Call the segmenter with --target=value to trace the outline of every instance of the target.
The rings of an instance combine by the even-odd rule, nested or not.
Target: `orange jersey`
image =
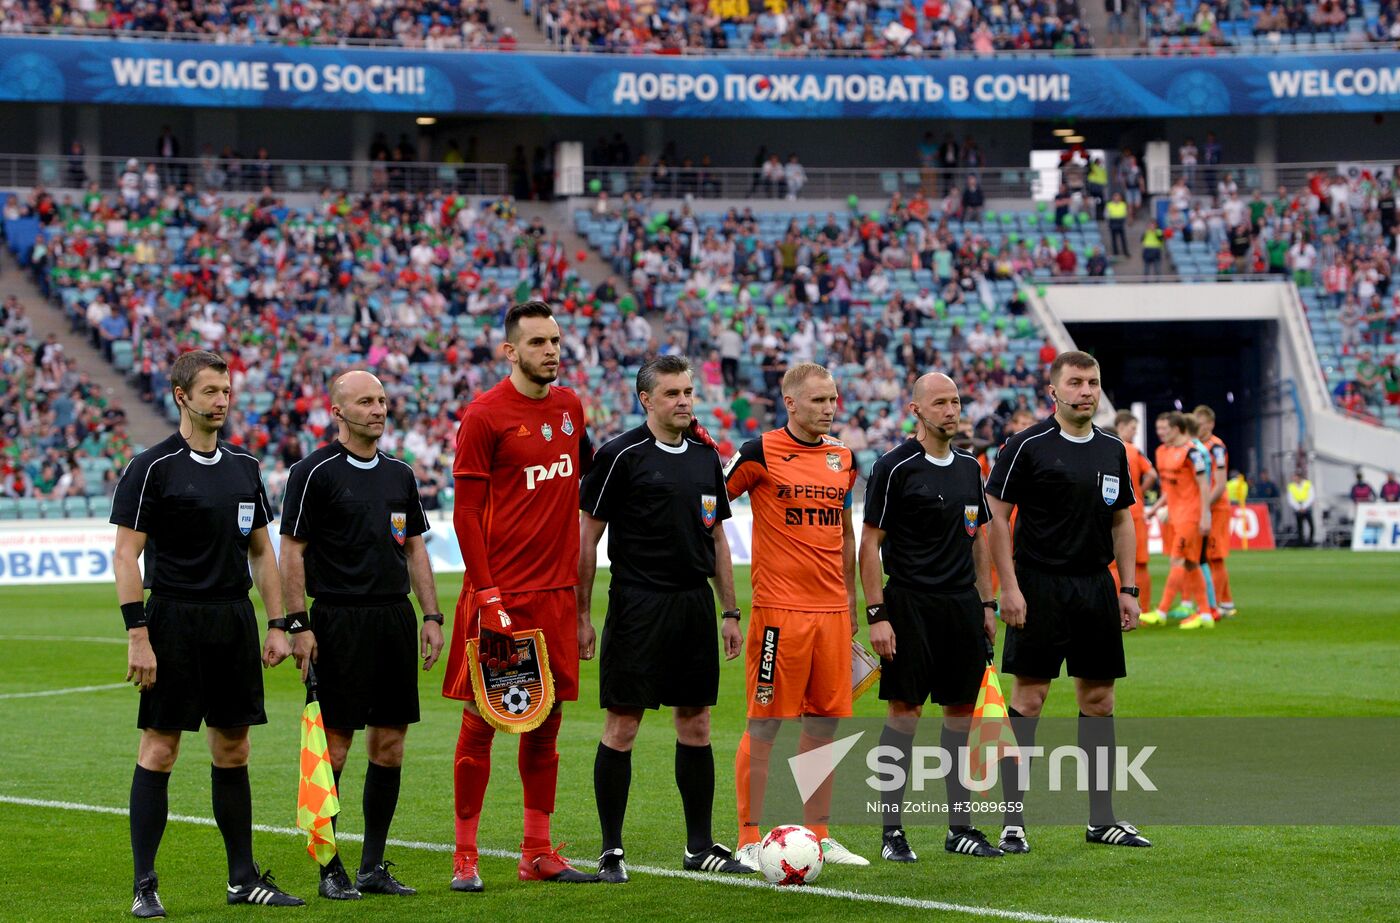
[[[1209,462],[1194,446],[1188,444],[1176,447],[1161,444],[1156,451],[1156,466],[1171,520],[1179,529],[1188,523],[1193,527],[1201,518],[1201,494],[1197,479],[1197,475],[1207,473]]]
[[[753,606],[819,612],[845,612],[848,608],[843,556],[844,516],[852,507],[852,489],[857,477],[853,453],[837,440],[827,437],[815,444],[801,443],[784,428],[771,431],[745,444],[731,461],[725,474],[729,499],[748,493],[754,518],[752,558]]]
[[[1202,440],[1208,451],[1211,470],[1212,492],[1218,478],[1223,479],[1228,476],[1229,464],[1228,451],[1223,441],[1218,436],[1213,434],[1210,439]],[[1211,505],[1212,514],[1222,511],[1227,511],[1230,505],[1226,492],[1222,492],[1219,498],[1214,501]]]
[[[1146,457],[1134,444],[1124,442],[1127,453],[1129,471],[1132,478],[1136,501],[1130,510],[1133,518],[1140,522],[1145,521],[1145,507],[1143,483],[1147,474],[1153,471],[1153,467]]]

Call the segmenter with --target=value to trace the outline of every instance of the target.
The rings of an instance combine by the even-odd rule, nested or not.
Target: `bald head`
[[[383,386],[379,379],[370,372],[363,370],[353,370],[337,376],[332,382],[329,391],[330,398],[333,405],[342,405],[348,402],[353,403],[354,397],[365,391],[384,391]]]
[[[956,383],[946,374],[930,371],[916,380],[913,391],[913,399],[915,403],[922,403],[929,398],[931,392],[936,393],[946,393],[950,391],[956,396],[957,390]]]
[[[361,449],[372,446],[383,433],[387,414],[387,395],[378,377],[364,370],[354,370],[335,377],[330,386],[331,409],[339,423],[339,438],[341,442],[354,445]]]
[[[961,404],[956,383],[947,375],[940,373],[929,373],[920,377],[915,383],[909,409],[919,422],[916,432],[919,440],[929,447],[928,439],[943,446],[942,455],[946,448],[946,443],[956,435],[961,417]]]

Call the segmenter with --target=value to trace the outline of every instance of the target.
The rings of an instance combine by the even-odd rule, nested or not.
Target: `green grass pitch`
[[[936,827],[910,829],[921,862],[906,868],[878,861],[878,829],[840,826],[833,835],[876,861],[869,869],[828,867],[817,885],[847,894],[798,893],[637,872],[627,887],[572,887],[517,883],[512,858],[483,857],[484,895],[449,894],[452,829],[451,761],[461,709],[438,695],[442,667],[422,677],[424,720],[409,733],[403,791],[392,837],[417,844],[389,846],[402,878],[422,892],[412,899],[368,898],[359,904],[331,905],[315,897],[315,869],[300,839],[274,829],[255,835],[255,854],[285,888],[311,901],[305,910],[224,907],[224,858],[216,829],[181,820],[169,824],[160,856],[161,892],[173,920],[213,920],[236,916],[350,921],[389,910],[411,920],[515,919],[759,919],[779,914],[806,921],[890,914],[940,920],[977,919],[1152,921],[1400,920],[1394,872],[1400,862],[1400,834],[1395,827],[1153,827],[1154,849],[1141,851],[1088,847],[1078,827],[1033,827],[1033,853],[989,862],[947,855]],[[0,595],[0,859],[7,881],[0,919],[78,921],[127,918],[131,872],[125,809],[136,743],[135,694],[129,687],[25,698],[19,694],[119,683],[124,671],[123,635],[110,586],[6,589]],[[1233,555],[1229,566],[1241,616],[1209,633],[1146,628],[1127,639],[1130,677],[1119,686],[1117,713],[1130,716],[1213,715],[1303,716],[1400,714],[1400,631],[1394,558],[1337,551],[1276,551]],[[673,734],[667,713],[648,715],[638,741],[626,833],[629,865],[678,870],[683,842],[680,807],[672,777]],[[253,730],[252,780],[256,823],[286,829],[294,822],[300,689],[290,661],[267,675],[269,725]],[[591,784],[593,756],[601,726],[595,664],[583,665],[581,702],[568,706],[560,742],[561,768],[555,834],[579,860],[596,857],[599,834]],[[721,841],[734,842],[732,758],[743,723],[742,665],[726,664],[713,722],[717,769],[715,831]],[[498,734],[481,835],[483,849],[513,851],[520,839],[520,799],[514,741]],[[200,735],[187,735],[171,788],[171,814],[210,817],[207,751]],[[344,833],[359,831],[363,748],[356,745],[344,778]],[[1074,715],[1072,689],[1063,681],[1053,690],[1046,715]],[[20,798],[117,809],[111,814],[17,803]],[[857,703],[862,716],[882,713],[873,693]],[[456,599],[457,578],[439,579],[445,603]],[[1202,754],[1201,786],[1211,785],[1210,754]],[[595,611],[601,627],[606,590],[600,581]],[[741,597],[747,598],[748,569],[740,568]],[[357,861],[358,844],[348,842],[347,864]]]

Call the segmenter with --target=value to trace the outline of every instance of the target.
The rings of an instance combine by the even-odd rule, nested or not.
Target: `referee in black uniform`
[[[1080,712],[1079,745],[1090,754],[1091,781],[1088,843],[1144,847],[1152,844],[1132,826],[1114,817],[1111,793],[1115,739],[1112,717],[1115,680],[1126,675],[1122,633],[1136,629],[1140,613],[1137,587],[1125,584],[1117,594],[1107,565],[1116,559],[1119,574],[1135,574],[1135,531],[1130,512],[1135,496],[1125,448],[1117,436],[1092,424],[1101,394],[1099,363],[1085,352],[1060,353],[1051,366],[1049,393],[1057,405],[1054,415],[1013,436],[1000,452],[986,486],[993,518],[990,529],[993,558],[1002,579],[1001,613],[1008,627],[1002,669],[1016,678],[1009,710],[1019,746],[1033,746],[1036,723],[1051,684],[1064,664],[1073,678]],[[1023,814],[1013,811],[1008,813],[999,846],[1006,852],[1028,852]],[[1016,761],[1008,757],[999,764],[1007,802],[1024,802]],[[1096,749],[1108,748],[1107,775],[1099,775]],[[1008,524],[1013,507],[1018,509],[1014,553]]]
[[[600,655],[600,704],[608,713],[595,760],[594,783],[603,839],[598,875],[604,882],[627,882],[621,837],[631,777],[631,751],[645,710],[672,705],[677,736],[675,772],[688,832],[683,868],[694,871],[745,873],[752,871],[712,838],[711,820],[715,780],[709,713],[717,698],[719,678],[714,597],[706,580],[712,579],[724,607],[721,632],[726,660],[736,658],[743,648],[729,549],[722,522],[731,517],[718,453],[688,433],[694,415],[691,363],[681,356],[664,356],[647,361],[637,373],[637,389],[647,422],[602,446],[582,484],[580,580],[576,590],[582,659],[592,659],[591,602],[598,542],[611,524],[609,547],[612,576]]]
[[[177,433],[131,460],[117,485],[110,522],[117,526],[114,566],[118,598],[129,639],[127,679],[141,690],[137,724],[142,732],[130,797],[130,831],[135,875],[132,914],[143,919],[166,916],[158,895],[155,861],[168,815],[168,784],[179,750],[181,733],[206,726],[211,755],[212,808],[228,857],[227,903],[293,906],[304,902],[281,891],[253,860],[248,728],[266,722],[261,666],[275,667],[292,649],[277,619],[271,619],[260,657],[258,624],[247,592],[255,580],[268,613],[280,614],[282,602],[275,557],[266,527],[271,517],[257,459],[218,439],[232,400],[227,364],[215,353],[193,350],[172,363],[169,382],[181,416]],[[144,581],[137,561],[145,554]]]
[[[355,730],[367,728],[368,763],[362,797],[365,831],[360,867],[353,885],[338,855],[321,870],[320,895],[334,900],[356,900],[364,893],[411,895],[417,891],[396,880],[382,856],[397,803],[407,725],[420,721],[416,660],[421,653],[424,671],[433,667],[443,646],[442,621],[430,559],[423,536],[428,529],[412,467],[377,449],[387,419],[387,397],[381,381],[366,371],[350,371],[333,380],[330,391],[331,409],[338,424],[338,439],[296,463],[289,472],[282,520],[281,586],[288,611],[287,630],[294,636],[294,654],[304,676],[314,661],[332,768],[338,786]],[[421,633],[408,594],[410,587],[424,609]],[[309,617],[303,606],[308,593],[315,601]]]
[[[887,720],[880,744],[897,748],[907,778],[913,739],[925,699],[942,705],[941,746],[954,757],[967,746],[971,716],[995,631],[995,602],[991,602],[990,556],[980,528],[990,517],[983,492],[981,468],[974,456],[952,447],[962,409],[956,384],[944,374],[928,373],[916,381],[909,409],[917,418],[916,435],[878,459],[867,482],[860,562],[872,645],[883,660],[879,696],[888,703]],[[945,850],[984,858],[1002,855],[970,822],[970,794],[955,767],[946,777],[949,824]],[[918,858],[909,846],[896,809],[886,811],[881,855],[892,862],[913,862]],[[886,793],[889,804],[902,805],[904,789]],[[882,587],[882,561],[889,582]]]

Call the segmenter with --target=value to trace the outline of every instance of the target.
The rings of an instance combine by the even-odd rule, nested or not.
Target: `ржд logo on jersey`
[[[549,480],[559,477],[570,477],[574,471],[571,456],[567,453],[562,453],[559,458],[548,466],[540,465],[527,466],[524,470],[527,483],[527,490],[534,490],[538,482]]]

